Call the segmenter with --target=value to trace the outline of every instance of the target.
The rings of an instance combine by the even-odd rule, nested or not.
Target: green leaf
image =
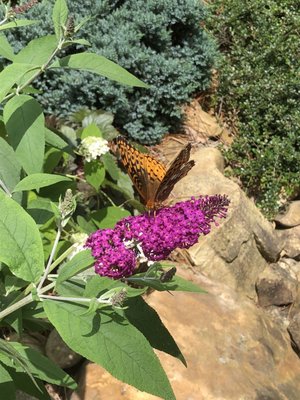
[[[2,30],[14,28],[31,25],[36,24],[40,21],[36,20],[34,20],[18,19],[13,20],[15,21],[9,22],[0,26],[0,30]]]
[[[28,282],[27,282],[20,278],[18,278],[13,275],[6,275],[4,284],[5,286],[6,295],[12,292],[20,289],[28,285]]]
[[[56,48],[57,46],[57,41],[55,35],[48,35],[42,37],[31,40],[14,58],[15,63],[24,63],[34,65],[34,66],[39,65],[41,66],[49,60],[49,58]]]
[[[53,147],[48,147],[46,150],[44,160],[43,169],[44,173],[48,173],[49,174],[53,173],[53,172],[58,165],[60,161],[61,161],[63,156],[63,152]]]
[[[42,187],[46,187],[62,181],[72,181],[72,179],[62,175],[53,174],[39,173],[35,173],[37,174],[32,174],[26,177],[17,184],[13,191],[15,192],[20,191],[24,191],[29,190],[38,189]]]
[[[93,297],[97,298],[98,297],[105,292],[120,287],[128,287],[127,285],[122,282],[118,280],[113,280],[107,277],[103,277],[98,275],[94,275],[87,283],[83,294],[84,297],[92,298]]]
[[[98,298],[102,294],[112,289],[121,288],[125,288],[126,290],[127,297],[135,297],[145,293],[147,288],[138,289],[131,287],[124,283],[118,280],[113,280],[109,278],[96,275],[90,278],[87,283],[83,295],[85,297],[93,297]]]
[[[136,297],[127,300],[126,304],[128,307],[124,312],[130,323],[134,325],[148,340],[152,347],[169,354],[178,359],[187,367],[186,361],[175,341],[167,329],[164,325],[156,311],[145,302],[142,297]]]
[[[28,64],[13,63],[4,68],[5,69],[0,72],[0,83],[1,81],[0,90],[0,102],[2,102],[5,97],[16,83],[24,77],[25,73],[34,68],[37,69],[41,67],[37,66],[33,67],[32,65]]]
[[[6,400],[15,400],[16,391],[14,383],[11,376],[10,375],[5,367],[0,363],[0,381],[1,393],[1,397]]]
[[[14,54],[13,49],[4,34],[1,34],[0,37],[0,55],[8,60],[12,61],[15,55]]]
[[[103,137],[100,130],[96,124],[95,123],[91,123],[82,130],[81,137],[80,135],[81,140],[85,138],[90,136],[101,137],[101,138]]]
[[[159,291],[181,291],[199,293],[208,293],[200,287],[199,286],[176,275],[175,275],[171,281],[167,282],[161,282],[158,277],[156,280],[152,275],[148,275],[144,274],[137,274],[131,277],[127,278],[128,281],[140,285],[145,286],[145,285],[153,288]]]
[[[75,33],[79,31],[84,25],[92,19],[92,17],[91,16],[87,16],[83,18],[78,25],[76,25],[74,30],[75,32]]]
[[[133,198],[134,196],[134,192],[132,182],[129,176],[122,171],[120,169],[118,181],[117,182],[117,186],[119,186],[120,190],[125,194],[127,198]]]
[[[63,28],[65,27],[68,16],[68,8],[65,0],[56,0],[53,9],[52,18],[54,26],[55,33],[58,40],[63,36]]]
[[[97,312],[94,316],[88,314],[82,315],[88,308],[80,305],[46,300],[43,303],[47,316],[68,346],[88,359],[101,365],[110,373],[117,378],[141,390],[161,397],[166,400],[175,400],[174,393],[157,357],[145,337],[134,327],[119,313],[111,313],[108,311],[101,313]]]
[[[35,39],[34,39],[28,43],[28,45],[21,50],[14,58],[15,63],[29,63],[33,66],[39,65],[40,69],[49,59],[55,50],[57,45],[55,35],[50,35]],[[34,77],[37,72],[35,68],[31,68],[31,70],[29,70],[21,77],[16,81],[19,86],[23,85]]]
[[[84,167],[84,172],[86,180],[86,181],[98,191],[105,178],[105,169],[101,162],[98,160],[93,160],[90,162],[85,162]]]
[[[106,154],[102,155],[101,159],[106,170],[109,174],[113,180],[117,181],[119,177],[119,174],[120,170],[117,166],[115,160],[111,154],[109,153],[104,153]]]
[[[0,191],[0,235],[1,239],[0,244],[0,260],[7,265],[14,275],[27,281],[36,283],[43,273],[44,269],[43,249],[40,234],[33,219],[13,200]]]
[[[92,220],[96,225],[99,229],[113,228],[117,222],[123,218],[124,218],[131,215],[130,212],[124,209],[123,208],[110,206],[111,207],[106,207],[99,210],[95,212],[91,213],[91,218]]]
[[[28,175],[40,172],[42,170],[45,145],[45,135],[43,110],[37,101],[28,95],[14,96],[5,106],[3,115],[10,142],[17,156],[18,160]]]
[[[79,215],[77,217],[77,223],[83,232],[89,234],[93,232],[97,229],[96,225],[91,221],[84,220],[86,219]]]
[[[82,126],[85,127],[90,126],[88,125],[94,124],[98,126],[101,132],[101,137],[109,141],[116,137],[119,133],[118,132],[114,127],[113,125],[114,115],[110,112],[102,110],[96,110],[94,111],[89,111],[86,115],[81,118]]]
[[[66,44],[68,46],[73,44],[77,44],[85,46],[91,46],[91,43],[85,39],[71,39],[73,40],[65,41],[64,44],[63,48]]]
[[[53,217],[53,213],[50,200],[49,199],[41,198],[36,198],[28,203],[27,210],[28,213],[34,220],[38,225],[43,225]]]
[[[49,129],[47,128],[45,128],[45,139],[47,144],[59,150],[65,151],[66,152],[70,152],[70,148],[69,144],[58,135]]]
[[[82,297],[86,283],[86,279],[84,277],[80,277],[76,276],[71,278],[56,285],[56,290],[59,295],[69,297]]]
[[[91,72],[104,76],[112,80],[114,80],[125,85],[148,88],[149,86],[144,83],[133,75],[117,64],[113,62],[102,56],[96,54],[84,52],[82,53],[68,56],[56,61],[50,65],[50,68],[60,68],[58,67],[71,68]]]
[[[91,254],[91,250],[84,250],[77,254],[69,261],[60,268],[58,277],[56,283],[57,285],[91,266],[95,261]]]
[[[10,342],[11,346],[18,352],[19,356],[23,359],[33,376],[45,381],[51,383],[70,388],[75,389],[77,385],[71,377],[67,374],[52,361],[37,351],[22,344],[17,342]],[[8,361],[10,361],[6,355],[0,354],[1,361],[10,366],[14,366]],[[19,365],[15,367],[17,372],[23,372],[23,368]]]
[[[0,137],[0,178],[11,192],[20,179],[21,167],[18,161],[15,153],[12,148],[5,140]]]
[[[32,380],[26,373],[18,372],[17,372],[11,368],[8,368],[8,369],[16,387],[17,388],[23,392],[24,392],[40,400],[51,400],[48,394],[42,381],[35,379],[35,380],[34,384]],[[18,397],[21,399],[21,396]]]

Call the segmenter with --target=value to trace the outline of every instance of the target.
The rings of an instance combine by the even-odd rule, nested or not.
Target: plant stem
[[[90,302],[95,299],[85,298],[67,297],[56,296],[46,295],[40,295],[41,298],[49,299],[53,300],[62,301],[66,301],[80,303],[80,302],[85,303],[90,303]],[[109,300],[100,300],[102,301],[96,300],[100,303],[98,304],[111,304],[111,301]]]
[[[43,275],[37,287],[38,294],[43,285],[50,271],[51,266],[54,255],[56,251],[59,240],[62,232],[62,227],[60,222],[58,225],[58,230],[56,236],[51,253],[49,257],[47,265]]]
[[[8,307],[4,310],[0,312],[0,320],[22,307],[32,302],[33,301],[33,297],[31,292],[30,294],[25,297],[19,301]],[[46,292],[51,289],[55,286],[55,282],[53,282],[44,287],[45,288],[40,289],[40,293],[42,293]]]

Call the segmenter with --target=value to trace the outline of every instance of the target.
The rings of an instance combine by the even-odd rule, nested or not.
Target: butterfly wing
[[[189,161],[191,148],[191,144],[188,144],[185,148],[181,150],[181,151],[172,163],[166,173],[156,193],[155,202],[162,202],[166,200],[173,189],[176,183],[184,177],[196,163],[193,160]]]
[[[118,136],[114,141],[117,147],[122,163],[144,203],[145,205],[154,204],[156,193],[166,173],[165,166],[149,155],[142,153],[131,145],[124,137]]]

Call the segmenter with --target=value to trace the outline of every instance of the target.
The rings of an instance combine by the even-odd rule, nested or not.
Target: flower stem
[[[32,292],[25,297],[24,298],[8,307],[4,310],[0,312],[0,320],[22,307],[32,302],[33,300]],[[43,293],[48,291],[54,287],[55,286],[55,282],[52,282],[40,290],[40,293]]]
[[[53,258],[56,251],[57,247],[62,231],[62,227],[60,223],[58,225],[58,230],[56,236],[51,253],[49,257],[47,265],[43,275],[37,287],[38,294],[44,283],[47,278],[48,274],[49,274]]]
[[[80,303],[90,303],[90,302],[95,299],[85,298],[67,297],[58,296],[44,295],[40,295],[40,298],[55,300],[60,301],[66,301]],[[111,300],[101,300],[97,299],[97,302],[100,304],[111,304]]]

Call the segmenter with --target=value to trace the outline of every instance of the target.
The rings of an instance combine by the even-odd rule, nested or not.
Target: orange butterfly
[[[191,148],[191,144],[188,144],[185,148],[181,150],[168,169],[161,163],[151,156],[147,154],[142,153],[131,145],[124,137],[119,136],[113,141],[117,146],[117,150],[120,155],[122,163],[133,183],[147,209],[156,209],[162,202],[166,200],[177,182],[184,177],[195,164],[193,160],[189,161]]]

